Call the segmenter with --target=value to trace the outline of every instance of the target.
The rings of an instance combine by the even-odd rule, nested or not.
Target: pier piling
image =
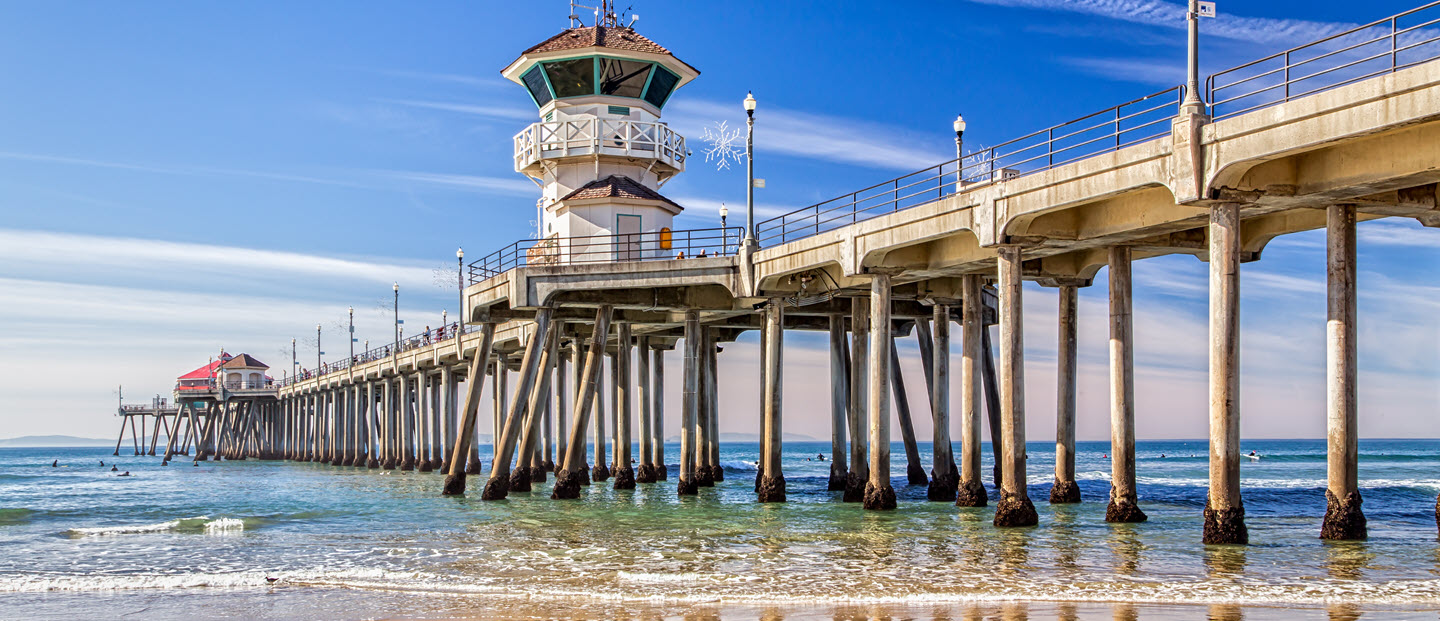
[[[579,339],[572,343],[572,352],[576,359],[576,367],[580,374],[577,378],[574,418],[568,435],[566,456],[564,460],[564,467],[557,475],[555,484],[552,490],[552,499],[579,499],[580,487],[586,484],[586,434],[589,424],[589,418],[596,400],[597,382],[600,374],[612,310],[611,306],[601,306],[596,312],[589,349],[581,363],[579,353]]]
[[[908,396],[900,363],[898,349],[892,333],[890,344],[890,378],[902,439],[902,443],[907,459],[907,483],[911,485],[928,485],[929,481],[920,458],[917,441],[914,433]]]
[[[680,441],[680,469],[677,491],[679,496],[697,495],[695,452],[696,426],[700,405],[699,401],[701,329],[698,312],[692,309],[684,312],[684,345],[682,411]]]
[[[1209,229],[1210,318],[1209,327],[1209,400],[1210,422],[1209,488],[1204,516],[1203,541],[1208,544],[1246,544],[1248,540],[1240,489],[1239,403],[1239,327],[1240,203],[1226,202],[1211,207]]]
[[[829,317],[831,396],[831,434],[832,450],[830,472],[827,491],[845,491],[848,471],[846,460],[847,456],[846,443],[848,421],[849,371],[846,358],[847,346],[844,325],[844,316],[836,314]]]
[[[654,463],[654,450],[651,424],[652,416],[651,372],[650,367],[651,349],[648,337],[642,336],[637,339],[636,354],[636,377],[638,381],[639,421],[639,463],[635,477],[636,483],[652,483],[657,480]]]
[[[871,340],[869,344],[867,375],[869,463],[867,480],[863,500],[863,507],[868,510],[890,510],[896,508],[896,497],[890,482],[890,432],[889,428],[890,406],[890,369],[893,356],[893,332],[891,318],[891,276],[887,273],[873,273],[871,278],[870,314]]]
[[[482,397],[485,367],[490,357],[496,327],[494,323],[482,323],[482,336],[480,345],[469,365],[463,406],[460,413],[460,418],[456,431],[456,441],[450,453],[450,467],[443,485],[443,495],[460,495],[465,493],[467,470],[467,456],[471,452],[474,441],[479,402]],[[374,402],[367,398],[367,403]],[[367,381],[367,385],[374,385]]]
[[[1356,212],[1354,204],[1330,205],[1327,210],[1327,438],[1327,510],[1322,525],[1321,538],[1333,540],[1363,540],[1367,538],[1367,526],[1358,485],[1358,420],[1356,340],[1357,277]]]
[[[1110,336],[1109,343],[1110,365],[1112,487],[1105,521],[1113,523],[1131,523],[1147,521],[1147,515],[1139,508],[1135,483],[1134,388],[1133,355],[1132,265],[1132,249],[1127,246],[1114,246],[1109,249]]]
[[[1055,475],[1049,499],[1051,504],[1081,503],[1081,494],[1075,479],[1075,428],[1076,414],[1078,289],[1075,285],[1061,285],[1059,291],[1057,365],[1057,402]]]
[[[1002,471],[1001,496],[996,508],[994,525],[999,527],[1032,526],[1038,524],[1038,516],[1027,493],[1026,468],[1023,343],[1023,315],[1021,275],[1022,261],[1021,247],[1010,245],[999,247],[999,317],[1001,330],[999,376],[1002,445],[999,459]]]
[[[985,330],[981,292],[981,276],[974,274],[962,276],[962,347],[961,370],[961,427],[962,433],[959,483],[956,492],[956,505],[963,507],[981,507],[987,504],[987,494],[982,482],[981,465],[981,428],[980,409],[982,397],[981,380],[983,361],[982,335]]]
[[[771,298],[764,309],[764,329],[766,333],[764,370],[765,376],[763,387],[764,394],[763,423],[765,440],[764,451],[760,457],[763,464],[763,473],[757,492],[757,502],[786,502],[786,483],[782,470],[783,436],[782,416],[783,400],[782,396],[784,300],[780,298]]]
[[[615,450],[617,467],[615,471],[613,489],[634,489],[636,485],[636,474],[632,465],[633,459],[632,425],[633,399],[635,390],[631,376],[631,363],[633,342],[630,323],[622,322],[617,325],[617,353],[613,362],[615,370],[615,384],[618,391],[616,410],[616,443]]]
[[[870,331],[869,300],[864,297],[851,298],[851,344],[847,366],[850,372],[848,411],[847,415],[850,444],[850,458],[845,491],[842,497],[844,502],[863,502],[865,487],[869,479],[868,446],[869,438],[867,428],[869,402],[868,397],[869,335]]]
[[[924,365],[932,416],[932,468],[927,497],[929,501],[950,502],[955,501],[959,480],[951,440],[949,380],[950,372],[950,317],[951,307],[947,304],[937,302],[932,309],[933,329],[922,320],[917,326],[922,361],[927,361]]]

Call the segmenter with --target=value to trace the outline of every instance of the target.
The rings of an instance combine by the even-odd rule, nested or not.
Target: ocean
[[[442,476],[283,462],[174,462],[163,468],[158,457],[110,456],[110,449],[0,449],[0,618],[243,618],[247,619],[482,618],[690,618],[843,619],[857,618],[1150,619],[1435,619],[1440,608],[1440,558],[1433,504],[1440,489],[1440,440],[1361,440],[1360,476],[1370,540],[1328,543],[1317,539],[1325,505],[1325,446],[1322,440],[1244,441],[1262,460],[1242,462],[1243,492],[1252,546],[1204,546],[1200,542],[1207,470],[1205,441],[1144,441],[1137,443],[1139,498],[1149,522],[1112,526],[1103,521],[1108,490],[1108,443],[1078,443],[1077,472],[1085,503],[1053,507],[1046,502],[1053,471],[1053,443],[1029,444],[1029,492],[1039,512],[1039,527],[1003,530],[992,527],[993,506],[973,509],[925,501],[925,486],[906,486],[904,450],[892,448],[898,510],[869,513],[826,490],[829,442],[787,442],[784,457],[789,502],[765,505],[754,503],[755,444],[722,444],[726,480],[690,499],[675,496],[677,446],[669,444],[670,480],[621,492],[599,483],[585,488],[580,501],[551,501],[550,481],[498,503],[478,501],[484,475],[470,477],[470,497],[440,497]]]

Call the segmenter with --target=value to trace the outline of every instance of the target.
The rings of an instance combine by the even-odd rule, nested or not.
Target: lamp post
[[[456,252],[457,262],[457,285],[459,293],[459,307],[457,321],[456,337],[457,341],[457,349],[456,354],[458,358],[462,357],[462,353],[459,339],[463,333],[466,317],[464,289],[464,266],[463,262],[464,254],[463,247],[459,247]]]
[[[753,142],[754,114],[757,103],[752,93],[747,92],[747,96],[743,103],[747,116],[747,137],[746,150],[747,172],[747,220],[744,244],[753,251],[759,246],[754,234],[755,227],[754,214],[754,187]]]
[[[348,327],[349,339],[350,361],[347,365],[353,365],[355,360],[354,349],[354,344],[355,340],[354,335],[354,330],[353,319],[354,311],[353,306],[348,308],[349,314],[349,329]]]
[[[963,173],[963,135],[966,125],[962,115],[957,115],[952,125],[955,132],[955,140],[957,160],[957,177],[956,192],[960,191],[963,187],[964,182]]]
[[[298,372],[298,361],[297,354],[296,339],[292,338],[292,361],[291,378],[298,378],[297,374]]]
[[[316,330],[317,328],[317,361],[316,372],[317,378],[321,371],[323,351],[321,351],[321,335],[322,325],[317,323]]]
[[[721,226],[722,229],[726,228],[727,219],[728,215],[728,209],[723,201],[719,211]]]
[[[1187,19],[1188,40],[1187,51],[1187,80],[1186,93],[1182,106],[1185,112],[1196,114],[1203,114],[1205,105],[1199,94],[1199,62],[1198,58],[1199,34],[1199,0],[1189,0],[1188,4]]]
[[[399,355],[400,325],[398,317],[398,292],[399,290],[398,281],[391,286],[394,293],[394,348],[391,355]]]

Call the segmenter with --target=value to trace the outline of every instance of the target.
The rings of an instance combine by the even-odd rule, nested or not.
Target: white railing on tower
[[[684,137],[663,123],[591,118],[572,120],[534,123],[514,137],[515,151],[515,170],[520,171],[542,159],[600,154],[639,158],[656,159],[682,172],[687,153]]]

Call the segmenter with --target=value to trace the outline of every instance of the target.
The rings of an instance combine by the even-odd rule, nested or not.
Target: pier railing
[[[480,330],[480,326],[470,325],[461,326],[458,322],[452,322],[403,339],[397,343],[393,342],[372,348],[353,356],[321,364],[320,369],[308,368],[301,368],[296,375],[273,381],[275,386],[288,386],[334,373],[345,371],[358,366],[387,358],[398,353],[402,353],[428,346],[443,344],[455,338],[457,331],[463,330],[464,335]]]
[[[974,152],[959,159],[952,160],[763,221],[756,225],[756,236],[762,245],[785,243],[880,215],[930,203],[961,191],[1038,172],[1168,135],[1172,119],[1178,115],[1185,88],[1174,87]]]
[[[1432,3],[1211,75],[1206,82],[1206,93],[1215,119],[1233,116],[1289,101],[1373,77],[1401,70],[1440,57],[1440,1]]]
[[[671,231],[665,230],[639,233],[534,239],[517,241],[468,265],[471,285],[521,266],[587,264],[678,259],[714,256],[730,256],[738,253],[744,231],[742,227],[717,228]]]

